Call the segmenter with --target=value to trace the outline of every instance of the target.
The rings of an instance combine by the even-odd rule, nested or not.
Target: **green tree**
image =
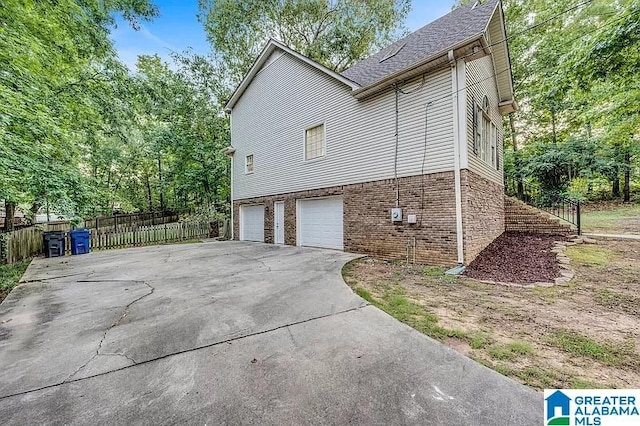
[[[227,72],[231,85],[236,85],[246,73],[264,45],[269,38],[278,39],[295,50],[336,71],[340,71],[388,44],[404,31],[402,24],[410,8],[410,0],[373,0],[369,1],[327,0],[199,0],[200,12],[199,19],[203,24],[209,40],[222,66]]]
[[[47,1],[29,1],[3,0],[0,9],[0,140],[0,196],[11,210],[20,201],[37,207],[42,201],[57,203],[60,209],[79,214],[78,208],[87,205],[87,193],[81,168],[81,151],[79,144],[86,132],[77,118],[91,116],[91,92],[80,89],[103,77],[103,71],[109,67],[108,59],[115,57],[107,34],[115,13],[120,13],[135,25],[138,19],[152,18],[158,11],[146,0],[78,1],[69,0]],[[11,229],[12,221],[7,220],[6,228]]]

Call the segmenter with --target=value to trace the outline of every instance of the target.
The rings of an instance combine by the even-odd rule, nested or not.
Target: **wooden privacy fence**
[[[150,226],[128,227],[119,227],[117,231],[110,229],[100,229],[91,231],[91,249],[96,250],[133,247],[163,243],[178,242],[188,240],[209,237],[210,226],[208,222],[202,222],[200,223],[170,223],[162,225]]]
[[[112,228],[115,230],[122,228],[137,226],[150,226],[161,225],[167,223],[177,222],[179,218],[178,214],[163,212],[151,212],[147,213],[121,214],[110,216],[104,216],[91,219],[87,219],[83,221],[83,227],[89,229]]]
[[[110,229],[103,229],[91,230],[90,243],[91,250],[102,250],[178,242],[187,240],[207,238],[213,228],[209,222],[202,222],[188,223],[169,223],[161,225],[149,226],[120,227],[116,230]],[[15,263],[44,253],[43,236],[44,229],[32,227],[0,235],[0,263]],[[71,252],[71,243],[68,231],[65,235],[65,251],[67,255]]]
[[[43,233],[42,229],[31,227],[18,230],[8,233],[0,234],[0,263],[4,263],[13,264],[37,255],[43,253]]]

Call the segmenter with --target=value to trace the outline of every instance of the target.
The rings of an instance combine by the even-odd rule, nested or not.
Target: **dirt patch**
[[[553,282],[560,274],[560,268],[556,259],[556,254],[551,251],[556,241],[562,241],[566,238],[559,236],[550,236],[537,234],[513,232],[505,232],[480,253],[478,257],[469,265],[464,274],[465,276],[481,280],[488,280],[501,282],[525,284],[539,282]]]
[[[468,279],[445,276],[442,269],[399,264],[367,259],[348,264],[344,271],[345,280],[357,292],[375,305],[409,325],[499,372],[536,388],[590,388],[599,387],[640,388],[640,304],[640,242],[624,242],[608,241],[595,245],[578,245],[566,248],[577,276],[566,286],[523,288],[484,284]]]

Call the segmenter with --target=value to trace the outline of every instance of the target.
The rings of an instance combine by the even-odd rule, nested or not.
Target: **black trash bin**
[[[44,238],[44,249],[46,257],[56,257],[65,255],[65,232],[61,231],[52,231],[48,232],[44,232],[43,236]]]

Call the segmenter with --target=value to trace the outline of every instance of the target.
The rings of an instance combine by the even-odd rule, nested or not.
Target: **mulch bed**
[[[559,268],[556,258],[556,254],[551,252],[555,241],[565,241],[566,237],[516,232],[505,232],[481,252],[478,256],[467,268],[464,275],[476,279],[510,283],[527,284],[538,282],[554,282],[554,279],[560,275]]]

